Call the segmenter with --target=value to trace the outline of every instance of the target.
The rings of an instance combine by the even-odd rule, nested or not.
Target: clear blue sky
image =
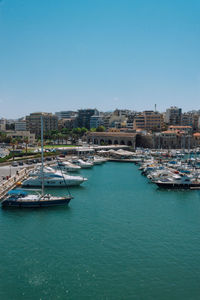
[[[94,107],[104,111],[119,108],[125,108],[136,110],[153,109],[156,102],[158,110],[163,111],[172,104],[182,107],[184,111],[192,109],[200,109],[200,0],[69,0],[0,0],[0,116],[12,118],[19,117],[35,111],[55,111]]]

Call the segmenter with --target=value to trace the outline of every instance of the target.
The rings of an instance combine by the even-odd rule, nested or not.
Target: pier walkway
[[[3,180],[0,184],[0,201],[5,196],[8,191],[16,187],[18,183],[22,181],[28,177],[30,170],[31,170],[35,167],[33,166],[29,166],[31,167],[27,167],[20,170],[14,175],[8,178],[7,180]]]

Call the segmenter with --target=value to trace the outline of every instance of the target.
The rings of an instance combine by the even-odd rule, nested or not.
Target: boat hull
[[[185,189],[196,188],[200,187],[200,184],[181,184],[163,183],[155,182],[156,184],[159,188],[172,189]]]
[[[68,198],[56,200],[47,200],[29,201],[21,201],[9,200],[9,199],[2,201],[2,207],[5,208],[26,208],[39,208],[44,207],[59,206],[66,205],[70,202],[71,198],[71,197]]]
[[[44,187],[60,187],[73,186],[77,186],[81,184],[85,181],[85,179],[81,180],[72,180],[56,181],[52,180],[46,181],[45,179],[44,183]],[[23,187],[41,187],[42,182],[36,179],[33,180],[27,179],[22,184]]]

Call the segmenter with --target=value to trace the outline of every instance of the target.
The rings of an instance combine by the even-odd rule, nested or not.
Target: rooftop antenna
[[[156,103],[155,105],[155,113],[156,111]]]

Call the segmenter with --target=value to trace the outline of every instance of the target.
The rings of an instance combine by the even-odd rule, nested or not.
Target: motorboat
[[[93,163],[95,165],[99,165],[105,162],[106,160],[103,158],[96,156],[92,157],[90,157],[88,161],[89,162]]]
[[[73,164],[67,161],[58,161],[57,163],[51,166],[53,169],[57,170],[61,170],[65,172],[76,172],[80,170],[81,168],[81,167],[75,164]]]
[[[158,187],[170,189],[188,189],[198,187],[200,187],[200,180],[197,179],[193,177],[192,178],[184,175],[180,175],[175,178],[173,177],[168,177],[164,179],[160,179],[153,182],[156,183]]]
[[[91,162],[85,161],[81,159],[78,159],[74,161],[73,162],[82,168],[89,168],[93,167],[93,163]]]
[[[32,172],[30,177],[23,182],[22,185],[24,187],[36,187],[41,186],[42,182],[43,179],[44,183],[44,187],[58,187],[75,186],[79,185],[88,179],[81,176],[73,176],[66,174],[65,174],[61,171],[55,170],[50,167],[44,167],[42,171],[41,169],[35,171],[35,172],[36,173]]]

